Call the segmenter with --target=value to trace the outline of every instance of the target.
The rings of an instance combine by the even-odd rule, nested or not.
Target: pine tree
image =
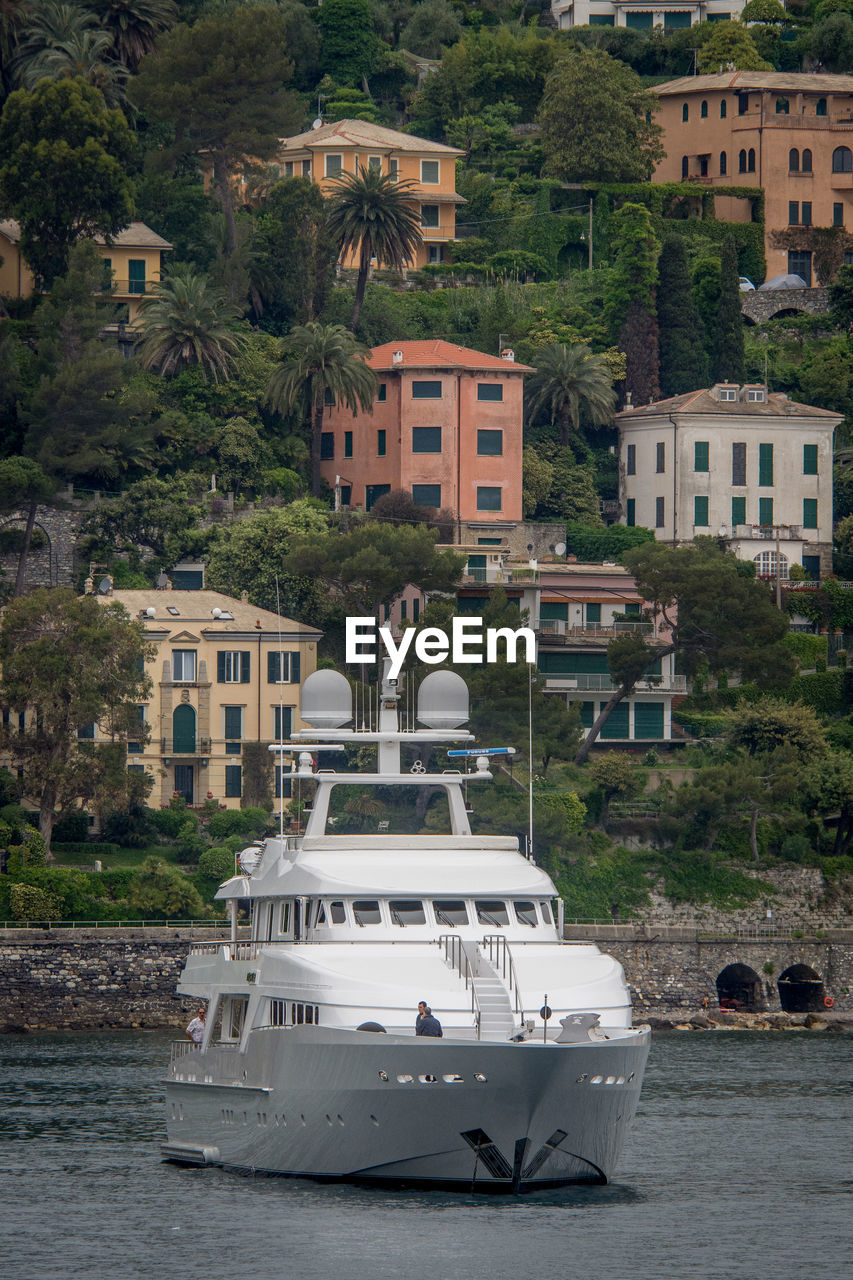
[[[717,331],[713,373],[716,381],[728,381],[743,383],[745,375],[743,323],[740,298],[738,264],[734,241],[729,237],[724,243],[721,255],[721,271],[720,294],[717,316]]]
[[[660,390],[665,398],[707,386],[709,377],[709,366],[704,344],[703,326],[692,296],[683,239],[673,236],[665,240],[658,266],[659,278],[657,296],[660,360]]]

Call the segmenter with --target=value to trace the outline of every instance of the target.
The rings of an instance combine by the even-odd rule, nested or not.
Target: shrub
[[[161,810],[149,809],[148,813],[152,824],[156,831],[170,839],[177,839],[186,823],[194,824],[193,830],[198,831],[198,816],[187,810],[185,806],[179,807],[169,807]]]
[[[827,651],[827,635],[817,635],[801,632],[789,632],[786,636],[784,642],[787,648],[799,659],[802,666],[808,668],[813,668],[818,658],[826,659]]]
[[[219,884],[233,876],[235,867],[234,852],[226,847],[220,846],[207,849],[200,855],[198,862],[198,870],[199,874]]]
[[[89,813],[84,809],[75,809],[62,814],[55,822],[52,835],[53,840],[60,842],[86,842],[89,832]]]
[[[263,833],[269,823],[269,815],[266,810],[258,808],[245,808],[247,809],[221,811],[210,818],[209,831],[212,840],[220,840],[229,835],[239,834],[253,838]]]
[[[10,895],[10,903],[12,915],[16,920],[49,921],[60,919],[62,914],[59,903],[53,894],[42,888],[26,884],[17,883],[11,886]]]
[[[799,863],[808,861],[813,855],[811,843],[805,835],[799,834],[791,834],[786,837],[780,846],[780,857],[787,861]]]
[[[107,814],[103,822],[102,833],[106,840],[124,848],[140,848],[148,844],[156,828],[151,816],[152,811],[141,805],[134,805],[127,811],[114,810]]]

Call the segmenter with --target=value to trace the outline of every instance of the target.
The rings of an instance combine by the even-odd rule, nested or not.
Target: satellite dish
[[[156,615],[156,610],[154,606],[148,606],[145,611],[145,616],[150,619],[153,619]]]
[[[561,557],[565,555],[566,551],[566,544],[563,542],[559,542],[554,549],[556,554],[556,555]]]
[[[217,620],[222,615],[222,611],[219,607],[214,607],[211,611],[212,617]]]
[[[318,129],[323,126],[323,121],[322,117],[317,117],[312,123],[312,129],[314,130]]]
[[[469,691],[464,679],[456,672],[443,670],[433,672],[426,676],[419,686],[417,720],[429,728],[440,729],[456,729],[469,720]]]
[[[352,719],[352,689],[345,675],[333,670],[320,670],[310,674],[303,683],[301,697],[301,718],[310,725],[319,729],[332,729],[342,727]]]
[[[98,585],[98,594],[107,595],[112,591],[113,582],[111,577],[107,575],[102,578]]]
[[[256,868],[260,860],[262,851],[256,846],[251,846],[241,851],[238,855],[237,861],[242,871],[247,875],[251,876]]]

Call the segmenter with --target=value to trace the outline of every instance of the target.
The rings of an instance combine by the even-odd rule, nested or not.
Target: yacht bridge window
[[[329,911],[330,921],[332,925],[340,925],[346,923],[346,910],[343,901],[334,901],[329,904]]]
[[[469,925],[467,906],[464,900],[435,900],[433,904],[436,922],[440,925],[452,928]]]
[[[496,927],[507,926],[509,922],[509,916],[505,902],[498,900],[476,900],[475,905],[478,923]]]
[[[537,927],[538,921],[535,902],[526,900],[515,900],[514,905],[515,915],[518,923],[531,927]]]
[[[354,919],[357,925],[362,926],[382,924],[382,916],[378,900],[355,900],[353,904]]]
[[[540,907],[543,919],[546,925],[553,925],[554,921],[551,906],[548,901],[540,901]]]
[[[419,900],[390,900],[389,905],[392,923],[398,926],[425,925],[426,919],[423,902]]]

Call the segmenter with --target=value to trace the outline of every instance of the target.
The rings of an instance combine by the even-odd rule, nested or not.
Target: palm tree
[[[152,50],[159,34],[171,28],[178,20],[178,11],[174,0],[89,0],[89,7],[98,17],[103,28],[110,36],[114,55],[133,73],[137,70],[143,57]]]
[[[139,352],[144,367],[168,377],[192,365],[198,365],[206,382],[208,371],[217,383],[221,377],[227,380],[244,345],[244,338],[231,328],[240,315],[240,309],[226,300],[221,293],[209,286],[207,277],[186,270],[167,277],[141,302],[139,328],[144,337]]]
[[[375,372],[364,361],[370,350],[357,341],[352,333],[340,325],[324,326],[316,321],[293,329],[281,348],[282,362],[273,370],[267,386],[266,401],[276,411],[282,414],[289,412],[301,404],[311,426],[311,493],[319,497],[321,482],[321,440],[324,410],[327,391],[333,403],[343,402],[356,415],[360,407],[366,412],[372,405],[378,382]]]
[[[86,32],[97,33],[95,16],[90,10],[59,0],[44,0],[39,4],[32,3],[27,14],[26,26],[19,32],[13,71],[16,85],[29,88],[34,82],[29,69],[32,62],[36,61],[47,51],[74,38],[79,38]]]
[[[360,316],[371,259],[391,269],[401,270],[406,267],[423,241],[420,225],[411,203],[414,184],[408,181],[399,182],[392,174],[383,174],[376,168],[360,168],[357,174],[343,174],[337,179],[338,191],[331,199],[328,221],[329,230],[337,243],[342,257],[360,247],[359,265],[354,306],[350,327],[354,329]]]
[[[611,375],[605,360],[585,345],[552,343],[542,349],[536,356],[536,372],[528,384],[531,394],[529,409],[531,416],[543,408],[548,410],[551,422],[558,425],[562,445],[568,445],[570,429],[578,430],[582,408],[595,426],[609,421],[616,404]]]
[[[125,68],[110,57],[111,39],[107,33],[88,29],[71,32],[62,39],[43,49],[38,55],[28,59],[20,74],[23,87],[31,89],[42,79],[58,80],[67,77],[80,78],[101,91],[108,105],[115,107],[124,105],[124,85],[127,75]]]

